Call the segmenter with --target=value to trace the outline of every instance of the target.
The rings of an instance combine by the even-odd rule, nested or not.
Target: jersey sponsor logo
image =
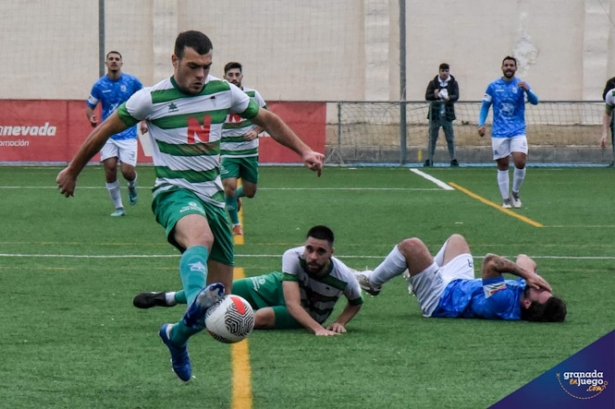
[[[499,291],[503,290],[507,288],[505,281],[502,281],[497,283],[489,284],[483,286],[484,293],[486,298],[490,297]]]
[[[180,209],[180,213],[184,213],[189,211],[193,212],[195,211],[205,215],[205,213],[201,206],[200,206],[195,202],[189,202],[187,206],[185,206]]]
[[[41,126],[28,125],[24,126],[8,125],[4,126],[0,126],[0,136],[55,136],[57,131],[57,127],[50,125],[49,122],[45,122],[45,124]]]

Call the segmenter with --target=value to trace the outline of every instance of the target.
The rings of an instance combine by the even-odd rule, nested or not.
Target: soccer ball
[[[251,333],[254,327],[254,311],[248,302],[240,296],[231,294],[226,296],[208,309],[206,313],[205,322],[207,330],[213,338],[222,343],[233,343],[241,341]]]

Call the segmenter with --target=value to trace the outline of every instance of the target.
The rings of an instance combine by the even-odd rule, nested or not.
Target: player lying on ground
[[[275,272],[260,276],[236,280],[233,283],[231,293],[239,295],[246,299],[255,311],[255,329],[292,329],[304,327],[318,336],[335,335],[346,332],[346,325],[358,313],[363,303],[360,287],[353,274],[353,270],[333,256],[334,234],[327,226],[315,226],[309,230],[304,246],[287,250],[282,257],[282,272]],[[132,302],[138,308],[150,308],[156,306],[171,306],[187,303],[184,290],[177,292],[149,292],[138,294]],[[325,327],[323,325],[332,312],[337,301],[343,294],[348,300],[346,307],[335,321]]]
[[[567,313],[566,304],[559,298],[552,295],[550,284],[536,273],[536,262],[526,255],[519,255],[514,263],[496,254],[486,254],[481,269],[481,278],[475,280],[473,261],[469,246],[464,237],[457,233],[449,237],[434,259],[425,244],[419,238],[408,238],[399,243],[379,266],[372,272],[357,272],[356,277],[364,290],[375,296],[380,293],[382,285],[396,276],[404,274],[410,285],[411,292],[415,294],[425,317],[472,318],[534,321],[539,322],[564,322]],[[502,273],[509,273],[521,277],[517,280],[505,280]]]

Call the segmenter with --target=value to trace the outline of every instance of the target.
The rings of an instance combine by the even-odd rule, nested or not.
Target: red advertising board
[[[321,102],[273,102],[268,104],[269,109],[281,117],[291,128],[294,132],[314,150],[324,154],[325,150],[326,130],[326,104]],[[269,137],[261,137],[259,143],[259,163],[302,163],[301,158],[289,149],[277,143]]]
[[[65,163],[70,161],[92,129],[85,115],[85,101],[65,100],[0,100],[0,162],[31,163]],[[276,113],[314,150],[324,153],[325,139],[326,105],[317,102],[276,102],[268,104],[271,110]],[[261,137],[260,142],[260,163],[301,163],[300,158],[296,154],[267,137]],[[152,163],[148,135],[141,138],[145,144],[139,143],[138,163]],[[96,155],[91,161],[98,161],[100,155]]]

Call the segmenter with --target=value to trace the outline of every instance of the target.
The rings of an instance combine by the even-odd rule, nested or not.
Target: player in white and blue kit
[[[135,205],[137,201],[137,189],[136,184],[137,176],[135,168],[137,160],[137,131],[135,125],[123,131],[113,135],[103,147],[101,151],[101,160],[105,170],[106,186],[116,210],[110,216],[123,216],[125,212],[121,197],[120,185],[117,179],[117,166],[118,158],[121,163],[121,171],[128,184],[129,199],[131,205]],[[136,77],[122,72],[121,68],[123,64],[121,54],[116,51],[110,51],[106,57],[107,74],[99,79],[93,86],[87,102],[86,115],[93,128],[99,124],[94,110],[99,102],[102,106],[102,116],[103,121],[108,117],[123,103],[143,87],[141,83]],[[147,128],[142,121],[141,126],[142,132],[147,132]]]
[[[403,274],[410,284],[411,292],[416,295],[424,317],[459,318],[476,318],[502,320],[523,320],[541,322],[564,322],[567,312],[565,303],[559,298],[552,295],[550,284],[536,273],[536,263],[526,255],[519,255],[514,263],[496,254],[487,254],[482,264],[481,278],[475,279],[473,260],[468,244],[464,237],[454,233],[446,242],[434,258],[421,240],[415,237],[406,239],[396,245],[383,262],[373,271],[357,272],[355,276],[363,289],[374,296],[379,294],[383,284],[395,277]],[[519,277],[519,280],[505,280],[502,273],[509,273]]]
[[[493,105],[492,149],[493,158],[497,163],[498,170],[497,179],[502,199],[504,208],[520,208],[522,204],[518,194],[525,177],[525,168],[528,149],[526,133],[525,112],[525,104],[526,100],[534,105],[538,105],[538,98],[531,90],[529,84],[515,77],[517,62],[514,57],[506,56],[502,63],[503,76],[489,84],[483,98],[478,123],[478,132],[481,137],[485,135],[485,124],[490,106]],[[515,167],[513,175],[512,196],[509,192],[509,162],[511,154]]]

